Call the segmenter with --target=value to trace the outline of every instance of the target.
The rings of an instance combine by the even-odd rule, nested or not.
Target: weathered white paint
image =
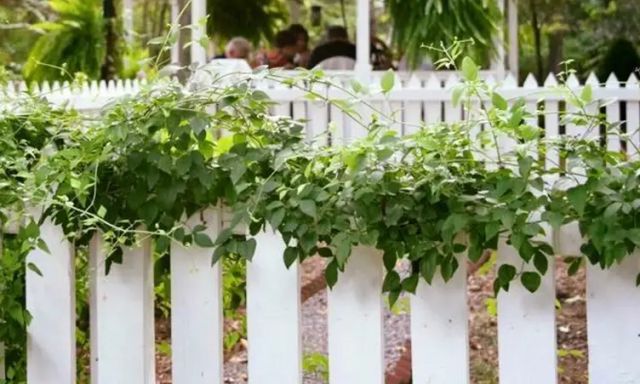
[[[27,329],[27,380],[31,383],[45,383],[55,377],[57,383],[65,384],[76,383],[75,296],[75,271],[74,248],[65,238],[61,227],[53,224],[49,219],[40,226],[41,238],[47,245],[49,253],[38,248],[30,252],[27,258],[27,263],[33,263],[43,275],[41,276],[27,267],[26,274],[26,307],[32,316],[32,320]],[[40,216],[40,212],[34,212],[36,217]]]
[[[363,82],[368,83],[371,72],[370,55],[370,0],[357,0],[356,43],[356,59],[355,72],[358,79]]]
[[[171,0],[171,32],[178,34],[180,33],[180,28],[179,26],[180,22],[179,18],[181,10],[180,7],[180,0]],[[176,37],[176,42],[172,45],[171,50],[171,63],[175,64],[179,63],[180,59],[180,51],[182,48],[179,43],[179,39]]]
[[[204,42],[207,38],[205,27],[205,19],[207,15],[206,5],[208,1],[204,0],[191,0],[191,46],[190,44],[191,60],[192,63],[205,64],[207,61],[207,52],[208,42]]]
[[[640,102],[636,101],[627,101],[627,113],[626,117],[627,123],[627,132],[629,136],[629,142],[627,146],[627,151],[633,159],[637,160],[640,155]],[[635,75],[631,74],[625,87],[629,89],[635,89],[639,94],[640,92],[638,81]]]
[[[302,383],[302,352],[300,326],[300,280],[298,263],[296,261],[287,271],[283,262],[283,253],[285,245],[280,235],[269,229],[256,236],[257,248],[252,261],[247,264],[247,312],[248,350],[248,379],[250,384],[259,384]]]
[[[587,328],[589,359],[589,382],[595,384],[631,384],[640,383],[640,365],[637,360],[640,355],[640,290],[635,285],[636,277],[640,271],[640,255],[636,254],[632,257],[626,257],[622,263],[605,272],[597,266],[588,265],[587,270]]]
[[[431,285],[421,280],[418,286],[416,294],[411,296],[411,327],[413,383],[423,383],[444,384],[448,383],[469,384],[469,360],[468,311],[466,281],[466,263],[465,258],[459,257],[460,265],[452,279],[445,283],[438,270]]]
[[[328,294],[328,322],[329,378],[331,383],[357,383],[384,384],[383,325],[382,317],[383,301],[380,289],[383,279],[382,255],[379,251],[368,247],[355,247],[345,267],[345,271],[339,275],[338,282]]]
[[[177,384],[223,384],[223,318],[221,261],[212,266],[212,249],[194,246],[186,248],[180,243],[174,242],[171,247],[171,312],[172,374],[173,382]],[[206,225],[205,233],[214,241],[220,231],[222,221],[220,210],[212,208],[197,214],[187,221],[187,226]]]
[[[442,121],[442,104],[440,100],[428,100],[430,101],[425,101],[424,105],[425,121],[429,124],[437,123]],[[430,76],[426,82],[425,87],[428,91],[440,91],[442,88],[441,82],[434,76]]]
[[[508,292],[501,291],[498,296],[498,345],[500,382],[508,384],[523,384],[556,383],[557,379],[556,335],[555,330],[555,294],[554,265],[553,258],[548,258],[549,266],[548,273],[542,277],[542,284],[534,295],[524,288],[519,279],[511,283]],[[524,265],[522,260],[515,249],[501,240],[498,251],[498,265],[507,264],[518,267],[523,264],[523,271],[535,271],[532,263]]]
[[[507,53],[508,61],[508,68],[511,74],[517,78],[519,75],[519,48],[518,17],[518,7],[517,0],[509,0],[508,5],[508,55]]]
[[[100,236],[96,235],[92,240],[90,249],[91,299],[91,376],[94,384],[150,384],[155,383],[154,339],[153,270],[151,255],[150,240],[144,240],[141,245],[124,251],[122,265],[112,264],[109,275],[105,275],[105,245]]]
[[[609,151],[620,152],[622,148],[620,138],[616,136],[622,133],[620,117],[620,103],[616,100],[606,105],[606,120],[609,125],[609,131],[612,135],[608,134],[606,135],[607,141],[607,147]],[[612,89],[620,88],[620,85],[614,73],[612,73],[605,84],[605,87]]]
[[[416,132],[420,129],[420,125],[422,122],[422,103],[418,101],[405,101],[404,104],[404,114],[403,121],[404,125],[403,130],[404,134],[411,134]],[[416,76],[412,76],[407,83],[405,88],[412,89],[420,89],[422,86],[420,80]]]

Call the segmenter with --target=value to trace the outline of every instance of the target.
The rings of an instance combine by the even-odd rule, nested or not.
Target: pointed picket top
[[[598,78],[597,77],[594,72],[591,72],[587,78],[585,82],[585,85],[589,85],[593,88],[600,87],[600,83]]]
[[[51,93],[51,87],[49,83],[49,82],[46,81],[42,83],[39,88],[40,88],[40,93],[48,94]]]
[[[115,93],[117,90],[117,85],[116,80],[112,79],[110,80],[109,80],[107,84],[107,88],[113,93]]]
[[[399,75],[398,72],[394,72],[394,85],[392,89],[393,90],[399,90],[403,88],[402,80]]]
[[[529,73],[525,80],[523,84],[523,88],[529,89],[533,89],[538,88],[538,83],[534,75],[530,73]]]
[[[94,93],[98,91],[99,89],[99,84],[97,80],[92,80],[89,85],[88,89],[89,93]]]
[[[24,92],[28,91],[29,88],[26,82],[24,81],[20,81],[18,85],[18,90],[20,93],[24,93]]]
[[[567,79],[566,84],[567,86],[571,88],[575,88],[580,87],[580,82],[576,75],[573,73],[571,73]]]
[[[490,74],[490,76],[489,74],[485,80],[486,84],[490,87],[493,87],[497,85],[497,81],[494,75]]]
[[[425,87],[425,88],[433,90],[434,89],[441,89],[441,83],[439,79],[434,75],[436,74],[431,74],[426,82]]]
[[[503,88],[507,89],[511,89],[519,87],[516,78],[510,73],[508,73],[504,80],[502,84]]]
[[[615,74],[615,73],[612,72],[607,79],[606,83],[605,84],[605,88],[620,88],[620,84]]]
[[[115,90],[120,93],[124,92],[124,80],[122,79],[117,79],[115,82]]]
[[[76,91],[72,89],[70,84],[68,81],[64,81],[61,85],[61,91],[62,95],[67,96],[67,97],[77,93]]]
[[[455,74],[453,73],[449,75],[445,82],[445,88],[448,89],[449,89],[459,84],[460,82],[459,77]]]
[[[133,92],[134,88],[133,84],[133,80],[131,79],[126,79],[124,84],[124,88],[126,92],[131,93],[129,92]]]
[[[626,88],[640,88],[639,82],[637,77],[636,77],[634,73],[631,73],[626,83]]]
[[[406,84],[405,88],[407,88],[418,89],[422,87],[422,83],[421,81],[415,73],[412,73],[409,79]]]
[[[54,81],[51,88],[52,92],[59,93],[61,90],[61,86],[60,82],[56,80],[57,81]]]
[[[553,73],[549,73],[547,77],[544,82],[544,86],[547,87],[554,87],[558,85],[557,79]]]
[[[104,93],[108,92],[108,89],[106,81],[102,80],[99,82],[98,83],[98,92],[100,93]]]

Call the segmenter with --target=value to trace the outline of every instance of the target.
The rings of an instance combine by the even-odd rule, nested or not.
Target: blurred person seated
[[[291,69],[295,68],[294,59],[297,52],[297,40],[295,34],[289,30],[284,30],[277,33],[275,37],[275,48],[267,52],[262,54],[258,61],[259,61],[261,65],[266,65],[270,68],[280,68]]]
[[[251,67],[255,67],[255,62],[252,58],[252,45],[246,38],[242,37],[234,37],[229,41],[225,47],[224,53],[213,58],[216,60],[221,59],[241,59],[246,61]]]
[[[347,30],[341,26],[330,26],[327,31],[327,42],[316,47],[311,53],[308,65],[308,68],[313,68],[318,66],[323,69],[332,70],[347,70],[351,69],[355,66],[356,54],[356,46],[349,41]]]
[[[309,60],[310,55],[309,42],[309,34],[305,27],[300,24],[293,24],[289,26],[288,30],[292,32],[296,37],[296,54],[294,58],[294,64],[298,67],[307,67]]]

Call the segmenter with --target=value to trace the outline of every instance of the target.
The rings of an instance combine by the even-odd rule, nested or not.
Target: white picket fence
[[[104,275],[104,255],[98,235],[91,245],[91,375],[93,384],[145,384],[155,383],[152,248],[149,242],[125,252],[122,265],[113,265],[110,275]],[[287,270],[282,263],[283,240],[269,230],[257,236],[257,253],[247,268],[248,381],[253,384],[302,383],[300,272],[297,264]],[[210,250],[173,245],[171,249],[171,326],[173,382],[178,384],[223,383],[221,272],[219,264],[212,267]],[[382,257],[377,250],[356,247],[336,287],[328,295],[328,333],[330,380],[332,384],[380,384],[384,383],[383,300],[380,290],[383,277]],[[63,239],[61,229],[47,222],[41,232],[52,254],[36,250],[29,255],[29,261],[35,263],[44,275],[27,270],[27,306],[34,318],[28,329],[28,380],[30,384],[50,383],[63,384],[76,383],[76,364],[73,245]],[[635,278],[640,270],[640,257],[634,255],[607,272],[587,266],[587,300],[589,381],[595,384],[640,384],[640,289],[635,287]],[[465,263],[461,261],[459,273],[447,284],[437,278],[432,285],[421,283],[411,301],[411,323],[413,384],[469,384],[469,331]],[[557,382],[557,353],[555,314],[555,283],[553,273],[548,273],[537,294],[530,294],[518,284],[498,297],[499,376],[502,384],[552,384]],[[463,118],[463,109],[452,105],[449,88],[457,81],[453,76],[444,85],[437,79],[400,81],[387,98],[374,96],[369,101],[383,110],[399,112],[394,127],[404,134],[415,131],[417,122],[457,121]],[[365,133],[337,108],[318,101],[304,101],[301,92],[276,85],[263,85],[276,102],[274,113],[308,120],[307,131],[310,138],[326,130],[330,122],[336,123],[338,136],[348,141]],[[614,122],[626,115],[624,126],[636,144],[640,144],[640,90],[634,77],[623,88],[613,77],[601,88],[592,76],[594,110],[605,104],[607,119]],[[541,87],[530,77],[521,88],[510,78],[501,86],[506,97],[524,96],[531,111],[544,104],[544,128],[549,138],[562,133],[559,111],[566,107],[559,98],[547,91],[556,81],[551,77]],[[581,239],[574,225],[547,236],[562,254],[578,254]],[[204,221],[212,238],[225,224],[218,210],[211,208],[192,222]],[[102,105],[87,103],[87,92],[65,94],[72,104],[91,111]],[[513,249],[502,243],[498,252],[498,264],[520,260]],[[136,84],[127,87],[97,86],[111,96],[134,92]],[[577,134],[578,126],[563,126],[565,134]],[[610,141],[611,149],[621,150],[623,143]],[[568,83],[580,92],[577,79],[571,78]],[[93,100],[107,101],[106,95]],[[339,96],[337,89],[326,91]]]

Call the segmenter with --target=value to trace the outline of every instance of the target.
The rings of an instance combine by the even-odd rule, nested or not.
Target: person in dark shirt
[[[356,46],[349,41],[347,32],[345,28],[341,26],[330,26],[327,32],[327,42],[318,46],[312,51],[309,59],[308,68],[313,68],[323,61],[333,57],[346,57],[355,60],[356,58]]]

